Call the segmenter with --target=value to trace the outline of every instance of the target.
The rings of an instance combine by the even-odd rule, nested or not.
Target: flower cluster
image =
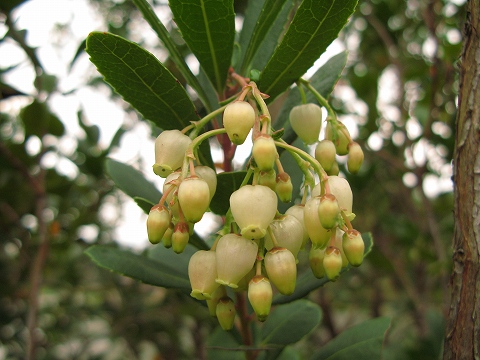
[[[301,140],[310,145],[316,142],[315,157],[277,138],[272,128],[270,113],[264,100],[266,96],[259,91],[255,83],[249,82],[233,101],[182,131],[174,130],[163,131],[155,141],[155,157],[154,172],[165,179],[162,198],[150,211],[147,221],[148,238],[153,243],[162,243],[178,254],[184,250],[194,226],[208,210],[217,185],[216,171],[200,164],[196,155],[200,143],[211,136],[226,133],[233,144],[242,145],[251,131],[253,141],[252,154],[247,166],[247,174],[241,186],[231,194],[228,213],[225,217],[225,224],[210,250],[199,250],[189,259],[188,274],[192,287],[191,296],[199,300],[206,300],[211,314],[217,317],[223,329],[232,329],[235,318],[235,304],[226,291],[228,287],[236,291],[247,291],[248,299],[259,321],[265,321],[270,311],[274,289],[284,295],[292,295],[296,288],[298,253],[303,249],[309,249],[309,259],[312,272],[318,279],[325,276],[334,282],[347,265],[359,266],[363,261],[364,243],[359,232],[352,227],[351,222],[355,216],[352,212],[353,195],[347,180],[338,176],[337,155],[348,155],[348,171],[357,173],[363,161],[363,153],[360,146],[352,140],[345,126],[338,120],[326,101],[307,82],[303,83],[327,110],[328,114],[324,140],[318,142],[322,121],[322,109],[316,104],[304,104],[294,107],[290,114],[290,125]],[[293,205],[282,215],[277,209],[278,201],[291,202],[293,189],[290,177],[283,168],[277,152],[282,147],[294,157],[304,175],[303,196],[300,203]],[[223,126],[197,136],[199,128],[223,112]]]

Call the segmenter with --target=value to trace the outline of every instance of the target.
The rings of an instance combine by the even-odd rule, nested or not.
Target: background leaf
[[[307,71],[326,49],[331,42],[336,38],[339,32],[345,25],[348,19],[354,11],[358,0],[326,0],[321,2],[313,0],[304,0],[296,12],[295,16],[287,32],[268,63],[262,73],[258,85],[262,92],[270,95],[270,101],[284,91]]]
[[[312,358],[312,360],[348,360],[352,359],[365,360],[381,359],[382,345],[385,334],[390,325],[390,318],[384,317],[379,318],[371,319],[350,328],[344,331],[339,335],[328,343],[318,352]]]
[[[115,183],[118,188],[119,188],[129,196],[133,198],[141,198],[146,201],[154,204],[158,202],[162,195],[162,193],[158,190],[154,184],[145,179],[142,173],[130,166],[109,158],[106,161],[106,169],[107,173]]]
[[[299,276],[298,276],[294,294],[287,296],[279,294],[275,295],[273,299],[273,304],[281,304],[288,303],[301,298],[307,295],[312,291],[324,285],[329,282],[328,278],[326,276],[320,279],[315,277],[310,269],[308,269]],[[373,239],[370,233],[363,233],[362,237],[365,243],[365,247],[364,256],[367,256],[370,252],[373,246]],[[349,270],[352,266],[348,266],[348,267],[342,270],[342,273]]]
[[[174,15],[174,19],[185,41],[193,53],[197,58],[205,72],[219,94],[223,92],[224,87],[233,52],[233,46],[235,34],[235,16],[233,6],[233,0],[170,0],[169,5]]]
[[[302,299],[288,304],[276,307],[270,314],[262,329],[262,339],[261,343],[265,345],[269,344],[286,345],[295,343],[312,330],[318,325],[321,319],[322,315],[321,309],[315,304],[307,300]]]
[[[241,71],[245,76],[254,57],[258,50],[263,53],[266,50],[261,45],[265,38],[269,38],[268,44],[276,45],[279,39],[280,33],[275,25],[279,19],[280,31],[287,20],[287,16],[293,4],[291,0],[266,0],[264,1],[250,1],[247,10],[245,17],[245,22],[240,37],[240,45],[242,52],[242,62]]]
[[[146,118],[162,129],[181,129],[192,121],[199,120],[194,106],[184,88],[172,74],[150,53],[138,45],[113,34],[97,32],[93,32],[88,35],[86,50],[92,61],[108,83],[128,102]]]
[[[221,215],[225,215],[230,207],[229,200],[232,193],[240,187],[240,185],[244,179],[247,172],[245,171],[238,171],[236,172],[224,172],[217,175],[217,188],[214,196],[211,201],[210,206],[211,211],[217,214]]]
[[[190,285],[187,273],[179,270],[179,267],[174,266],[133,253],[129,251],[106,245],[95,245],[88,248],[85,252],[96,264],[104,268],[135,279],[147,284],[163,287],[182,289],[190,291]],[[182,254],[178,255],[172,251],[170,255],[175,256],[182,257]]]
[[[208,111],[212,110],[206,94],[199,82],[186,63],[184,57],[171,37],[168,31],[153,10],[150,4],[145,0],[133,0],[136,6],[141,12],[144,18],[155,32],[164,45],[173,61],[189,85],[193,88]]]

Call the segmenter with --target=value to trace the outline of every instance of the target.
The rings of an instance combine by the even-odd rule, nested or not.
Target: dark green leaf
[[[255,54],[259,50],[263,53],[264,47],[260,45],[268,35],[270,39],[269,43],[273,42],[274,46],[276,45],[280,34],[276,31],[272,31],[273,26],[282,12],[283,8],[287,8],[287,15],[291,8],[292,2],[285,0],[267,0],[263,1],[250,1],[245,17],[245,22],[240,37],[240,45],[243,49],[242,56],[243,54],[241,71],[243,74],[247,72]],[[282,27],[286,23],[287,17],[281,19]]]
[[[93,32],[88,36],[86,50],[92,61],[108,83],[128,102],[146,118],[162,129],[181,129],[193,121],[198,119],[195,108],[183,86],[178,81],[153,55],[138,45],[113,34],[97,32]]]
[[[334,56],[321,66],[309,80],[311,84],[324,98],[328,98],[341,75],[346,64],[348,53],[345,51]],[[289,123],[289,114],[292,108],[301,103],[301,96],[298,88],[295,88],[289,93],[287,98],[283,104],[279,115],[274,124],[276,128],[284,127],[286,134],[284,138],[288,143],[286,139],[291,138],[291,133],[293,133]],[[306,91],[306,99],[307,103],[319,103],[311,92]]]
[[[65,129],[63,123],[53,114],[49,111],[48,105],[35,99],[30,105],[28,105],[21,111],[20,116],[23,121],[25,128],[25,133],[26,137],[33,135],[40,137],[40,138],[47,133],[56,136],[63,136]]]
[[[166,249],[163,245],[159,244],[158,246],[153,246],[148,250],[147,255],[148,258],[155,261],[161,263],[165,267],[169,268],[188,279],[188,266],[191,256],[198,250],[193,246],[187,245],[183,253],[177,254],[171,249]]]
[[[85,52],[86,44],[86,39],[84,39],[79,45],[73,59],[72,60],[69,66],[69,70],[71,70],[76,62],[80,56],[82,54]]]
[[[329,282],[328,278],[326,277],[319,279],[315,277],[310,269],[308,269],[299,276],[298,276],[295,290],[293,294],[289,296],[278,294],[274,296],[273,301],[274,304],[282,304],[291,302],[297,299],[302,298],[307,295],[312,291],[324,285]],[[373,241],[371,233],[363,233],[362,237],[365,243],[365,249],[364,253],[366,257],[370,252],[373,246]],[[348,267],[342,270],[342,272],[349,270],[352,267],[348,266]]]
[[[284,91],[308,70],[337,36],[355,9],[358,0],[326,0],[321,2],[314,0],[304,0],[296,12],[295,16],[284,37],[263,71],[258,85],[262,92],[270,95],[270,101]]]
[[[221,215],[225,215],[230,207],[229,199],[231,194],[239,188],[244,179],[247,172],[245,171],[240,171],[236,172],[227,172],[221,173],[217,175],[217,188],[214,196],[210,204],[210,208],[212,212]]]
[[[177,268],[170,267],[162,263],[134,253],[107,245],[93,245],[84,252],[98,265],[107,269],[138,280],[144,283],[156,286],[189,290],[190,285],[187,273],[180,273]],[[172,256],[182,256],[176,254],[172,252]]]
[[[320,322],[322,315],[321,309],[314,303],[304,299],[287,304],[279,306],[272,311],[262,329],[262,339],[261,343],[265,345],[269,344],[286,345],[294,343],[298,341],[316,327]]]
[[[238,351],[241,343],[234,336],[231,332],[224,331],[219,327],[217,327],[214,332],[209,335],[207,341],[207,349],[208,359],[223,360],[245,360],[245,355],[242,351]]]
[[[312,360],[348,360],[352,359],[365,360],[373,360],[381,358],[382,345],[385,333],[390,325],[390,319],[386,317],[371,319],[350,328],[344,331],[339,335],[327,344],[318,352],[312,358]]]
[[[185,41],[193,53],[197,58],[205,72],[219,94],[223,93],[225,83],[232,56],[235,33],[235,16],[233,6],[233,0],[170,0],[169,5],[174,15],[174,19]]]
[[[97,145],[100,137],[100,130],[98,126],[96,125],[89,125],[84,122],[83,116],[83,112],[81,110],[77,112],[77,117],[79,126],[82,128],[86,135],[86,141],[88,142],[90,146],[94,146]]]
[[[282,165],[284,169],[290,176],[293,186],[292,197],[292,201],[288,203],[279,202],[278,209],[281,213],[285,213],[287,209],[293,205],[293,201],[300,195],[300,191],[304,176],[297,163],[290,153],[287,151],[281,152],[280,158]],[[299,138],[292,144],[298,148],[307,152],[308,154],[308,149]]]
[[[200,99],[208,110],[211,111],[212,109],[205,92],[199,82],[186,63],[178,47],[172,39],[168,31],[153,10],[150,4],[145,0],[133,0],[133,1],[142,14],[145,19],[156,33],[159,38],[163,43],[165,47],[169,52],[170,56],[181,73],[188,83],[197,93]]]
[[[289,22],[291,18],[291,12],[294,4],[294,0],[288,0],[281,10],[267,35],[261,45],[260,44],[261,51],[257,51],[254,56],[251,63],[251,68],[258,69],[264,69],[282,38],[285,32]]]
[[[153,203],[157,203],[161,197],[162,193],[137,170],[130,166],[111,159],[106,159],[106,170],[108,174],[119,188],[129,196],[133,198],[142,198],[147,201]]]

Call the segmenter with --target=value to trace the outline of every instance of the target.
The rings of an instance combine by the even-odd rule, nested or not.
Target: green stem
[[[328,181],[328,175],[318,161],[313,157],[304,151],[294,146],[287,144],[282,140],[280,141],[275,141],[275,145],[279,147],[283,148],[290,152],[290,153],[295,154],[306,160],[312,166],[314,170],[319,176],[322,181]],[[303,172],[304,168],[299,164]],[[304,171],[305,175],[307,173]]]
[[[190,138],[192,139],[196,138],[200,130],[209,122],[218,115],[222,114],[224,111],[227,105],[225,105],[221,107],[220,108],[213,111],[201,119],[197,121],[192,122],[192,123],[195,127],[189,135]],[[207,133],[203,134],[202,135],[202,136],[206,134]]]
[[[313,87],[309,81],[300,78],[299,83],[303,84],[308,90],[312,92],[312,93],[321,105],[325,107],[327,111],[329,119],[335,123],[339,122],[338,121],[335,111],[333,110],[327,100]]]

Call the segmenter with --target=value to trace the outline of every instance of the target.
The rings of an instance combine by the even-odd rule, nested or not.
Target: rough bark
[[[480,0],[469,0],[467,4],[467,17],[464,32],[464,45],[459,65],[460,75],[460,80],[456,134],[456,144],[454,158],[454,205],[455,227],[453,243],[453,257],[454,265],[451,280],[451,288],[452,294],[444,348],[444,359],[480,359]]]

